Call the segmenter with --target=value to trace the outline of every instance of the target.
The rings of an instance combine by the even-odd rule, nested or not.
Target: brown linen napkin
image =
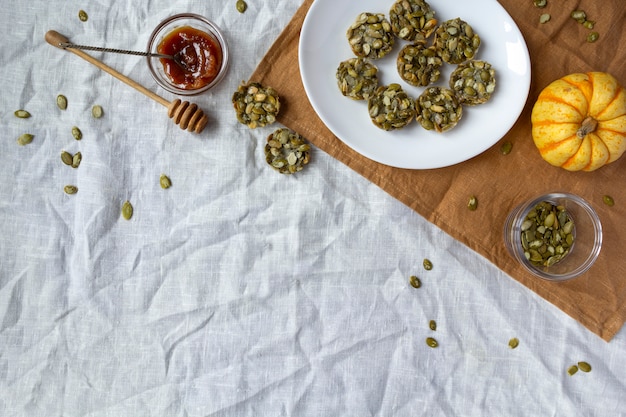
[[[306,0],[272,46],[249,79],[273,87],[280,93],[283,105],[277,121],[303,135],[318,147],[362,175],[448,233],[491,261],[515,279],[561,309],[607,342],[619,331],[626,319],[626,241],[626,191],[623,173],[626,168],[626,155],[616,162],[593,172],[570,172],[551,166],[542,160],[532,141],[530,119],[532,106],[541,90],[552,81],[572,72],[605,71],[616,77],[622,85],[626,84],[626,33],[623,29],[626,13],[622,0],[609,0],[601,2],[582,2],[571,0],[552,2],[544,9],[538,9],[529,2],[514,0],[499,0],[522,30],[530,52],[532,69],[531,91],[524,110],[517,122],[501,141],[485,152],[467,161],[450,167],[428,170],[405,170],[379,164],[358,154],[334,136],[317,116],[306,97],[298,66],[298,47],[300,30],[306,14],[313,0]],[[546,282],[527,273],[510,257],[504,245],[502,231],[506,216],[518,204],[541,193],[554,191],[568,191],[579,195],[591,203],[601,218],[604,234],[604,240],[600,257],[591,269],[579,278],[561,283]],[[595,43],[586,43],[587,29],[569,17],[569,12],[580,7],[584,8],[590,20],[595,20],[600,39]],[[468,197],[473,194],[479,199],[478,211],[467,210]],[[504,157],[499,150],[503,141],[513,142],[513,151]],[[612,207],[605,206],[602,199],[605,194],[611,195],[617,203]],[[539,24],[539,15],[550,12],[552,19],[547,24]],[[431,0],[432,7],[436,9],[436,0]]]

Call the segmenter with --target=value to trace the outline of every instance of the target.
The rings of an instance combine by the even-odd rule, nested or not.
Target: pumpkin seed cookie
[[[310,146],[302,136],[290,129],[286,128],[280,128],[268,136],[264,151],[265,149],[266,162],[273,168],[283,174],[292,174],[302,170],[304,166],[309,163],[310,155]]]
[[[472,27],[466,22],[459,18],[455,18],[444,22],[436,29],[435,33],[434,44],[439,54],[444,62],[452,64],[459,64],[473,58],[479,48],[481,41],[479,36],[473,32]]]
[[[349,59],[340,63],[336,73],[336,77],[339,89],[343,95],[355,100],[367,100],[378,86],[378,68],[366,59],[358,57]]]
[[[437,132],[444,132],[455,127],[462,117],[462,106],[458,101],[453,90],[435,86],[427,88],[418,98],[416,103],[417,111],[417,120],[424,129],[429,130],[434,130]]]
[[[362,12],[357,18],[347,31],[346,35],[353,53],[358,57],[377,59],[381,58],[388,54],[392,49],[394,44],[395,38],[389,22],[382,13],[376,13]]]
[[[449,83],[451,89],[455,91],[456,96],[461,104],[472,105],[481,104],[489,100],[496,87],[495,71],[490,64],[484,61],[476,61],[472,60],[458,65],[456,69],[452,72]]]
[[[434,47],[427,48],[422,44],[408,44],[402,48],[396,61],[398,73],[402,79],[411,85],[416,86],[426,86],[436,82],[440,76],[440,68],[443,63],[442,59],[438,56]]]
[[[389,17],[393,33],[400,38],[409,41],[424,41],[435,31],[437,24],[435,17],[435,13],[427,2],[422,0],[397,0],[390,9],[389,13]]]
[[[232,96],[232,101],[239,122],[246,125],[251,128],[262,127],[275,122],[278,113],[280,109],[280,102],[278,94],[273,88],[263,86],[259,83],[254,82],[247,85],[240,85],[238,89]]]
[[[412,121],[415,115],[415,101],[404,92],[399,84],[394,83],[387,86],[380,86],[368,101],[368,109],[371,120],[378,127],[387,131],[402,128]]]

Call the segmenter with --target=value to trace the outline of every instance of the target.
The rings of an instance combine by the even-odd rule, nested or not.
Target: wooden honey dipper
[[[71,52],[75,54],[145,95],[166,107],[168,110],[168,117],[172,119],[181,129],[198,133],[202,132],[208,122],[208,116],[195,104],[177,99],[170,102],[136,82],[79,49],[67,48]],[[53,30],[49,30],[45,35],[45,40],[51,45],[61,49],[66,49],[62,46],[70,41],[63,35]]]

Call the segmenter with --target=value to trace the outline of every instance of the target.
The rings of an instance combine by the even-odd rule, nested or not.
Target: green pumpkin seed
[[[614,206],[614,200],[611,196],[607,195],[605,195],[604,194],[603,199],[604,204],[605,204],[610,207]]]
[[[78,168],[82,160],[82,156],[81,152],[78,152],[72,157],[72,161],[71,166],[74,168]]]
[[[570,13],[571,18],[577,21],[582,24],[586,21],[586,17],[587,17],[585,12],[581,10],[575,10]]]
[[[123,204],[122,206],[121,213],[124,218],[124,219],[129,220],[132,218],[134,210],[132,205],[127,199]]]
[[[547,0],[533,0],[534,6],[538,8],[545,8],[547,4]]]
[[[80,129],[76,126],[73,126],[72,129],[72,136],[73,136],[75,140],[81,140],[82,138],[82,133]]]
[[[73,162],[73,157],[69,152],[63,151],[61,154],[61,158],[62,162],[66,165],[71,166]]]
[[[470,211],[474,211],[477,209],[478,203],[477,199],[475,196],[471,196],[468,202],[468,208]]]
[[[21,109],[14,111],[14,114],[16,117],[24,119],[32,117],[31,116],[31,115],[28,111]]]
[[[161,174],[160,179],[160,185],[163,189],[167,189],[170,188],[172,184],[170,178],[164,174]]]
[[[419,278],[417,276],[413,275],[411,275],[409,281],[410,285],[415,288],[420,288],[421,286],[421,282]]]
[[[547,13],[545,13],[540,16],[539,21],[542,24],[544,24],[550,21],[551,17],[551,15]]]
[[[500,150],[503,155],[509,155],[512,150],[513,145],[512,142],[506,141],[501,146]]]
[[[596,22],[587,20],[583,23],[583,26],[587,29],[592,30],[594,27]]]
[[[92,116],[97,119],[101,118],[103,115],[103,108],[99,105],[94,105],[92,108]]]
[[[430,337],[426,338],[426,343],[429,347],[434,348],[438,347],[439,345],[436,339],[432,338],[433,337]]]
[[[572,376],[576,373],[577,373],[579,369],[578,367],[579,366],[573,365],[568,368],[567,373],[571,376]]]
[[[66,97],[64,95],[60,94],[61,95],[58,95],[56,99],[57,107],[61,110],[66,110],[68,105],[68,101]]]
[[[575,240],[575,225],[564,207],[555,205],[546,200],[535,205],[527,214],[520,228],[520,238],[526,259],[535,266],[551,266],[560,261],[568,254]]]
[[[237,0],[236,4],[236,8],[238,12],[243,13],[246,11],[247,7],[247,3],[243,0]]]
[[[592,43],[596,42],[599,38],[599,33],[597,32],[590,32],[587,37],[587,39],[586,39],[588,43]]]
[[[23,146],[29,144],[33,141],[34,137],[34,135],[28,133],[24,133],[18,137],[17,142],[20,146]]]
[[[88,20],[88,14],[83,10],[79,10],[78,15],[78,19],[79,17],[80,21],[85,22]]]
[[[423,261],[423,265],[424,269],[428,271],[432,270],[433,266],[432,262],[428,259],[424,259]]]
[[[437,327],[436,321],[434,320],[430,320],[429,323],[429,327],[432,331],[436,331]]]
[[[512,349],[514,349],[518,347],[519,345],[519,340],[516,338],[511,338],[508,343],[508,346]]]
[[[64,192],[69,195],[75,194],[78,192],[78,188],[76,186],[72,185],[66,185],[64,188]]]
[[[586,362],[582,361],[579,361],[577,365],[579,369],[580,370],[584,372],[590,372],[591,370],[592,369],[590,364]]]

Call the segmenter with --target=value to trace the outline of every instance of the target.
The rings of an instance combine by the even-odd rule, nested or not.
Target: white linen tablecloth
[[[297,0],[247,0],[248,10],[240,15],[232,1],[153,0],[148,2],[34,0],[4,4],[0,13],[0,124],[0,416],[189,416],[626,416],[626,333],[623,329],[609,344],[321,150],[313,149],[310,165],[294,176],[281,175],[264,163],[264,140],[278,125],[252,130],[237,122],[231,103],[232,92],[248,77],[301,3]],[[223,29],[229,43],[232,61],[227,77],[212,92],[190,99],[210,114],[210,124],[201,136],[183,132],[168,119],[165,108],[70,53],[51,47],[43,38],[51,28],[82,44],[144,50],[153,28],[164,18],[183,11],[203,14]],[[174,97],[156,86],[142,57],[90,53],[170,101]],[[64,165],[59,158],[63,149],[84,156],[78,170]],[[592,371],[568,376],[567,369],[580,360],[592,364]],[[136,210],[130,222],[119,216],[123,201],[130,200]],[[31,145],[18,146],[15,139],[26,131],[35,135]],[[68,110],[60,112],[54,101],[59,93],[69,98]],[[171,178],[173,186],[165,191],[158,184],[162,172]],[[408,283],[412,274],[420,276],[423,287],[414,290]],[[31,119],[17,119],[12,112],[22,108],[32,113]],[[102,105],[104,118],[92,119],[91,106]],[[71,135],[72,126],[80,126],[84,138],[77,142]],[[439,340],[439,348],[429,348],[424,341],[429,335]],[[66,183],[79,187],[76,196],[63,193]],[[513,336],[521,340],[517,350],[507,346]],[[90,15],[86,23],[77,19],[80,8]],[[422,269],[423,258],[433,261],[432,271]],[[429,329],[429,320],[437,320],[436,332]]]

